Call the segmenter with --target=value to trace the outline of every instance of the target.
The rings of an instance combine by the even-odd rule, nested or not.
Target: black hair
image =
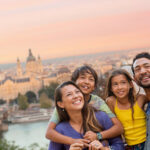
[[[138,54],[134,57],[133,62],[131,68],[134,75],[134,68],[133,67],[134,63],[137,59],[144,58],[150,59],[150,54],[147,52],[143,52]]]
[[[93,75],[95,82],[95,87],[97,87],[98,81],[98,77],[96,72],[93,68],[88,65],[84,65],[80,67],[79,67],[76,69],[75,70],[72,74],[71,79],[73,82],[77,82],[76,81],[78,78],[80,74],[88,73]]]

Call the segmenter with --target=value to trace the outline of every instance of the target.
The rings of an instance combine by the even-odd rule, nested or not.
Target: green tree
[[[43,92],[40,96],[40,107],[43,108],[50,108],[52,105],[52,100],[48,98],[48,96]]]
[[[53,100],[54,100],[54,96],[55,90],[59,84],[60,83],[54,82],[53,82],[47,87],[48,93],[48,97],[52,99]]]
[[[36,103],[37,102],[36,98],[36,94],[34,92],[30,91],[29,91],[25,94],[27,97],[28,103]]]
[[[7,103],[6,102],[5,100],[1,99],[0,100],[0,105],[3,104]]]
[[[14,141],[9,142],[5,139],[0,139],[0,150],[47,150],[48,145],[43,146],[45,147],[40,147],[38,143],[34,143],[27,147],[28,148],[25,147],[21,148],[20,146],[16,145]]]
[[[38,94],[39,92],[39,96],[43,93],[45,93],[48,97],[49,98],[53,100],[54,100],[54,94],[56,87],[60,84],[57,82],[52,82],[49,86],[45,87],[40,90],[39,90]]]
[[[27,109],[29,104],[27,100],[27,97],[24,95],[19,94],[17,99],[18,101],[19,109],[25,110],[26,109]]]
[[[12,142],[8,142],[8,141],[4,139],[0,139],[0,150],[26,150],[25,148],[21,148],[18,146],[14,144],[16,143]]]

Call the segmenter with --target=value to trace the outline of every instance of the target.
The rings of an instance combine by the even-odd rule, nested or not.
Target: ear
[[[64,105],[62,101],[58,101],[57,104],[60,108],[64,108]]]

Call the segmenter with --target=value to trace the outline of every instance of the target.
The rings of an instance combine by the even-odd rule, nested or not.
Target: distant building
[[[8,73],[10,74],[5,75],[1,72],[0,71],[1,76],[0,81],[0,99],[7,101],[7,103],[11,100],[16,98],[20,92],[20,94],[25,94],[29,91],[31,91],[35,93],[38,98],[38,92],[41,88],[45,86],[49,86],[51,82],[58,82],[60,83],[67,80],[70,80],[71,72],[67,67],[68,66],[60,66],[57,68],[53,68],[55,69],[50,71],[44,70],[40,56],[36,59],[32,53],[31,49],[29,49],[29,54],[26,60],[25,70],[24,71],[22,67],[19,58],[17,58],[16,69],[16,70]],[[15,75],[14,73],[15,71]]]
[[[70,80],[71,75],[71,71],[65,66],[61,66],[58,71],[57,74],[57,80],[60,84],[61,83],[65,81]]]
[[[31,49],[29,49],[29,56],[27,57],[26,66],[26,74],[31,75],[35,75],[43,73],[43,66],[41,60],[39,55],[37,61],[36,59],[33,55],[31,51]]]
[[[6,75],[1,81],[0,79],[0,99],[6,100],[8,103],[11,99],[15,99],[17,97],[19,93],[24,94],[29,91],[33,91],[37,96],[39,90],[41,89],[43,85],[42,78],[43,70],[43,66],[40,58],[39,55],[37,61],[36,59],[33,55],[31,49],[29,49],[29,56],[27,57],[26,66],[26,70],[27,71],[23,72],[19,58],[17,59],[16,76],[11,76]]]

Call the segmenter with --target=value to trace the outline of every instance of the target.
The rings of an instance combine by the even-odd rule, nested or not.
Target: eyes
[[[93,76],[87,77],[85,75],[81,75],[80,74],[79,79],[85,80],[83,79],[87,79],[92,82],[95,82],[95,80]]]
[[[120,81],[122,82],[113,82],[112,85],[113,88],[117,87],[119,85],[123,86],[127,84],[129,82],[125,81]]]
[[[72,92],[67,92],[65,95],[68,97],[72,96],[74,94],[80,94],[81,93],[80,90],[76,89],[74,92],[70,91]]]
[[[148,63],[144,64],[142,65],[144,66],[137,66],[134,68],[134,72],[137,73],[138,73],[143,69],[147,70],[150,69],[150,64]]]

